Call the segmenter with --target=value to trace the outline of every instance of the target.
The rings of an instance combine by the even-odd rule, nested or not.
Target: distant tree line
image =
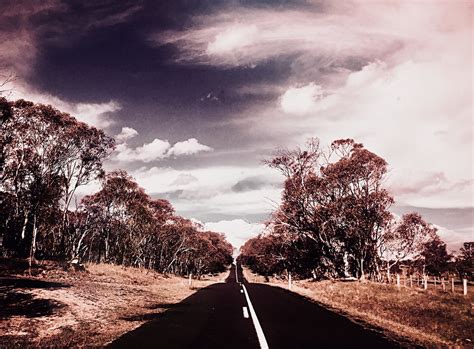
[[[454,263],[452,256],[447,253],[446,247],[437,234],[437,229],[423,220],[419,213],[410,213],[397,218],[388,211],[395,200],[383,186],[387,170],[387,162],[351,139],[336,140],[327,149],[323,149],[317,139],[310,139],[305,149],[279,150],[266,164],[280,171],[285,177],[282,201],[267,225],[268,232],[247,241],[241,249],[240,262],[248,266],[255,272],[265,275],[289,273],[302,277],[325,278],[346,278],[350,277],[378,279],[387,276],[402,263],[409,264],[413,272],[439,274],[451,269],[472,277],[472,243],[466,243],[459,258]]]
[[[166,200],[150,198],[125,171],[104,172],[102,164],[115,148],[115,141],[103,132],[51,107],[22,100],[12,102],[0,97],[0,255],[13,257],[28,258],[31,265],[36,259],[77,260],[85,262],[102,262],[150,268],[161,272],[183,274],[191,273],[219,272],[232,262],[232,246],[227,242],[222,234],[204,231],[197,224],[175,214],[172,205]],[[100,180],[101,188],[97,193],[87,196],[80,202],[75,202],[77,189],[95,180]]]

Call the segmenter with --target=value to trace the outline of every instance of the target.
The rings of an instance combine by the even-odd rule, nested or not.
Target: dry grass
[[[55,347],[102,346],[123,334],[158,316],[173,304],[177,303],[201,288],[223,280],[227,273],[194,281],[192,289],[188,285],[188,280],[180,277],[164,275],[150,271],[104,264],[91,264],[86,266],[87,272],[71,272],[50,266],[37,277],[28,277],[14,278],[15,282],[22,281],[12,287],[4,282],[0,284],[0,291],[6,291],[7,297],[3,300],[10,312],[0,312],[0,347],[35,347],[42,346]]]
[[[396,338],[406,338],[417,344],[429,347],[472,347],[473,340],[474,316],[472,306],[474,299],[472,287],[469,291],[468,296],[435,290],[424,291],[417,288],[409,288],[401,287],[400,290],[394,285],[365,282],[322,281],[314,282],[303,280],[294,282],[293,291],[303,295],[321,304],[355,320],[367,323],[384,329],[389,336]],[[245,272],[247,280],[254,282],[264,282],[264,278],[251,273],[247,269]],[[270,278],[269,285],[287,288],[287,282]]]

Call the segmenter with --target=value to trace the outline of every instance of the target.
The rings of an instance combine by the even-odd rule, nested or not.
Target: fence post
[[[445,291],[446,291],[446,286],[445,285],[444,278],[445,277],[441,278],[442,290]]]
[[[410,275],[410,283],[409,284],[411,289],[412,287],[412,275]]]
[[[437,284],[437,279],[435,275],[434,280],[434,287],[436,290]]]
[[[188,286],[191,288],[192,284],[192,273],[190,273],[189,276]]]
[[[424,290],[427,290],[428,286],[428,276],[424,276]]]
[[[396,276],[396,282],[397,288],[400,288],[400,276],[398,273]]]
[[[292,282],[291,273],[288,273],[288,287],[290,291],[292,288]]]
[[[464,278],[463,281],[463,295],[466,296],[467,294],[467,279]]]
[[[455,291],[454,282],[454,278],[451,278],[451,292],[454,293]]]

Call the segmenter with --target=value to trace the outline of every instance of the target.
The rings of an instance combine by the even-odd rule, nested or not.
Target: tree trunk
[[[362,258],[360,258],[360,279],[361,281],[365,280],[364,265],[364,259]]]
[[[36,242],[37,230],[36,219],[36,215],[34,215],[33,220],[33,228],[31,244],[30,250],[29,261],[29,272],[31,276],[31,270],[34,259],[35,254],[36,250]]]
[[[82,242],[84,238],[88,232],[87,228],[81,235],[79,240],[76,246],[73,250],[74,250],[72,258],[73,259],[77,258],[79,261],[79,256],[80,250],[82,243]]]
[[[109,248],[109,232],[107,231],[105,242],[105,262],[108,262]]]
[[[21,239],[24,239],[25,237],[26,228],[28,223],[29,217],[28,211],[26,211],[24,215],[24,220],[22,228]]]
[[[349,271],[348,254],[346,250],[344,253],[343,259],[344,265],[344,277],[347,278],[351,275],[349,275]]]

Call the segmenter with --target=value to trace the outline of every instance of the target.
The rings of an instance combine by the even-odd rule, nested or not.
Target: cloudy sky
[[[277,147],[293,147],[303,144],[308,137],[319,137],[323,144],[339,138],[353,138],[386,159],[391,166],[387,183],[398,201],[393,211],[399,214],[416,209],[439,227],[442,236],[453,246],[473,238],[473,71],[473,7],[471,2],[449,1],[286,1],[282,0],[156,1],[113,1],[5,0],[0,15],[0,64],[2,75],[13,71],[18,78],[9,85],[8,99],[23,98],[53,105],[116,136],[119,147],[106,167],[127,169],[152,196],[169,199],[181,215],[202,221],[209,229],[225,231],[236,246],[262,230],[262,223],[279,201],[282,177],[260,164]]]

